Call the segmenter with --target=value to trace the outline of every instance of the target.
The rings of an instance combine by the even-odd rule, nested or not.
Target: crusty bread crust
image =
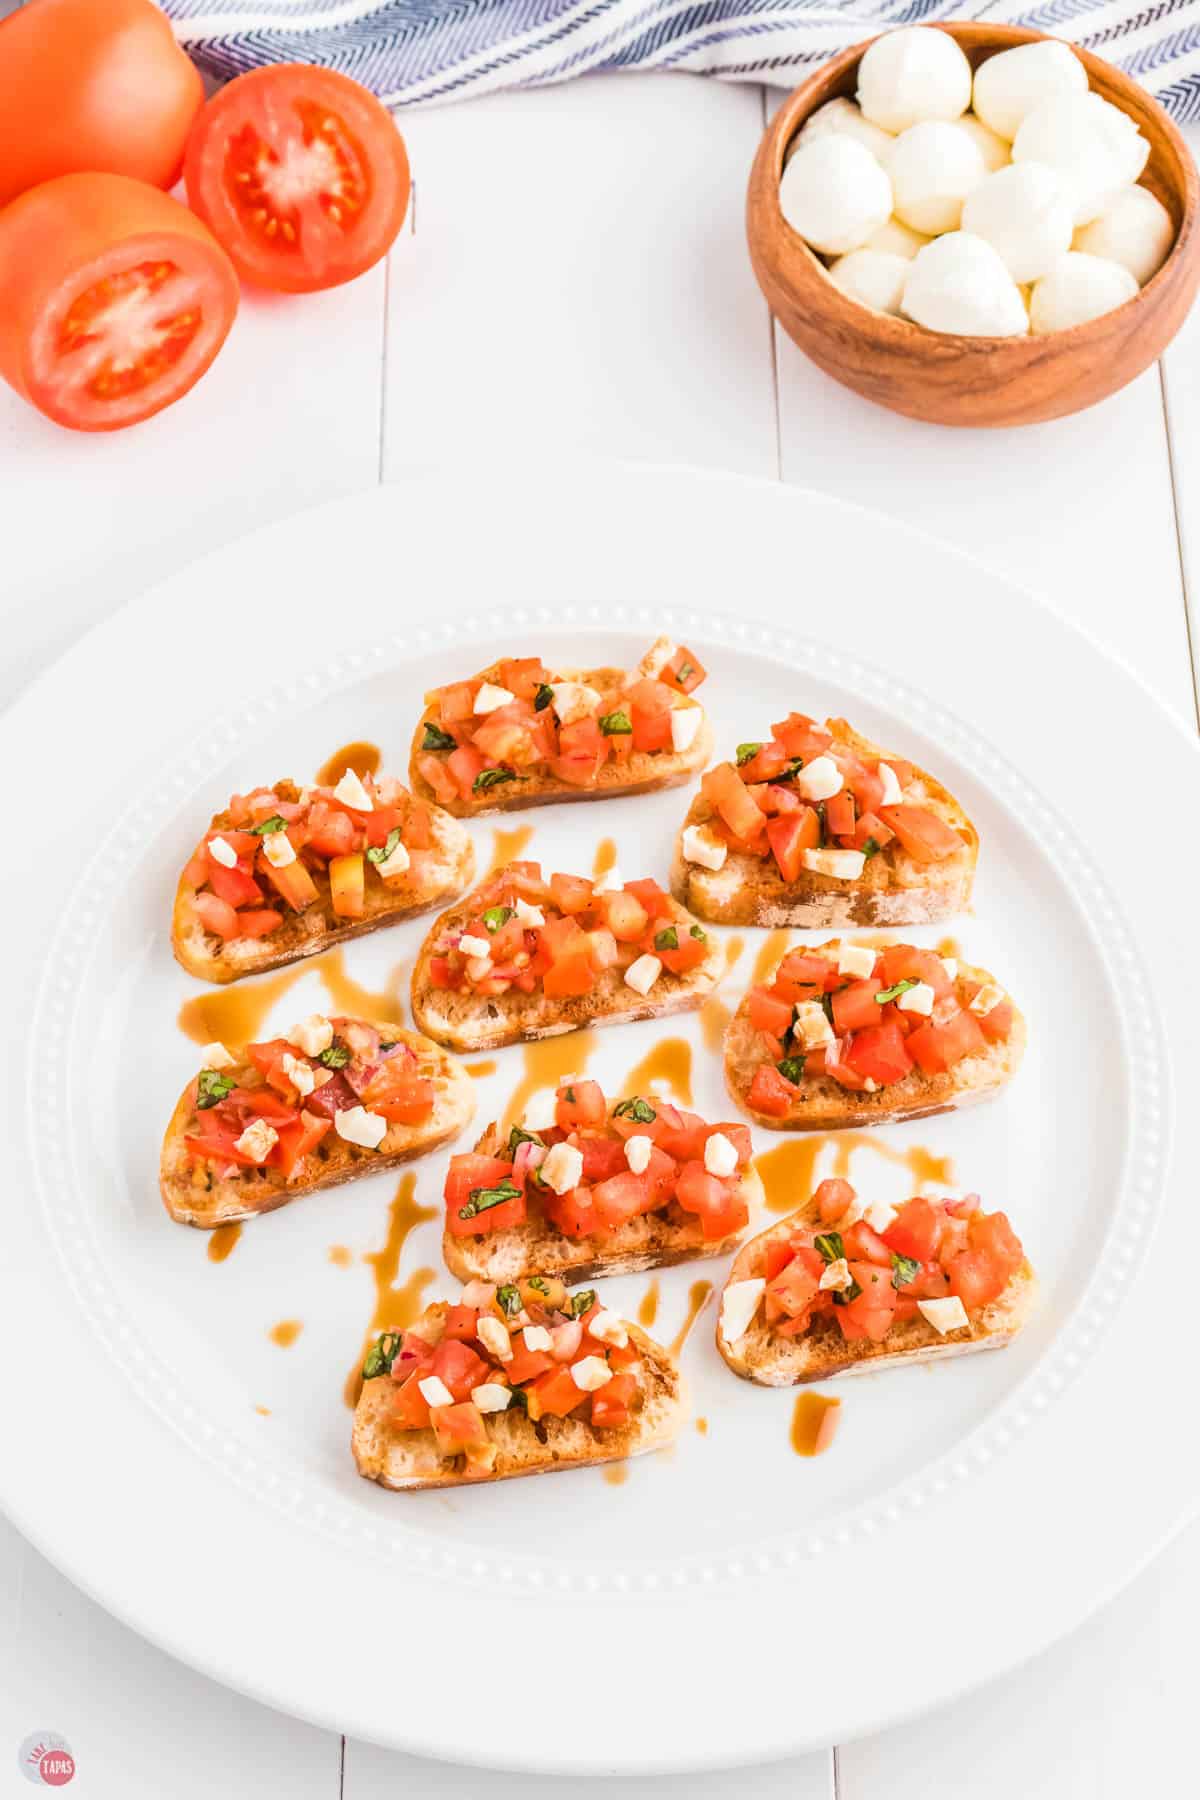
[[[749,1105],[749,1091],[757,1068],[769,1060],[761,1050],[761,1035],[750,1023],[748,993],[742,1000],[727,1029],[724,1042],[725,1076],[730,1095],[757,1123],[770,1130],[830,1130],[867,1127],[943,1114],[992,1097],[1012,1079],[1021,1063],[1027,1040],[1026,1020],[1014,1003],[1012,1027],[1008,1039],[962,1060],[952,1071],[930,1076],[915,1067],[906,1077],[873,1093],[851,1091],[827,1075],[805,1077],[786,1117],[776,1118],[760,1113]],[[981,984],[994,980],[986,970],[958,961],[958,985],[972,981]],[[823,953],[837,950],[841,941],[836,939],[812,948]]]
[[[630,1338],[641,1352],[643,1405],[627,1426],[599,1432],[581,1418],[548,1416],[534,1425],[521,1408],[511,1407],[503,1414],[489,1415],[488,1431],[499,1451],[494,1469],[486,1476],[468,1477],[461,1472],[461,1459],[441,1456],[433,1430],[399,1431],[389,1421],[389,1402],[395,1387],[389,1375],[364,1382],[354,1416],[351,1444],[359,1474],[395,1491],[485,1485],[500,1480],[551,1473],[619,1461],[660,1449],[678,1435],[685,1418],[684,1388],[678,1367],[668,1352],[632,1323],[628,1323]]]
[[[415,797],[443,807],[458,818],[475,818],[537,805],[599,800],[641,794],[682,785],[704,768],[712,755],[713,741],[711,726],[705,714],[693,744],[685,752],[632,752],[622,763],[605,762],[594,785],[583,789],[541,772],[514,783],[495,786],[468,800],[439,801],[417,767],[426,722],[435,719],[438,708],[434,703],[425,709],[414,733],[410,755],[409,786]],[[559,670],[559,680],[583,682],[601,691],[618,686],[628,678],[628,670],[604,667],[587,670]],[[497,679],[500,666],[498,662],[480,673],[485,680]]]
[[[203,928],[192,907],[196,889],[182,877],[178,885],[172,919],[172,949],[182,968],[199,979],[223,984],[293,963],[353,938],[431,910],[469,885],[475,874],[474,848],[463,826],[427,795],[419,796],[430,808],[433,845],[429,851],[414,852],[414,865],[405,876],[388,882],[368,881],[364,898],[364,916],[353,920],[341,919],[333,912],[327,871],[309,870],[320,898],[300,914],[287,911],[281,926],[267,937],[223,942]],[[292,781],[279,781],[274,789],[284,801],[295,801],[300,791]],[[219,830],[232,826],[228,812],[215,815],[211,828]]]
[[[457,1051],[474,1053],[585,1028],[662,1017],[699,1008],[725,971],[722,948],[710,938],[704,961],[682,976],[665,970],[645,997],[626,985],[619,969],[606,970],[589,995],[548,998],[541,991],[528,995],[515,991],[490,997],[433,988],[430,971],[435,944],[445,932],[462,928],[476,910],[475,896],[471,894],[437,918],[425,938],[415,964],[411,984],[411,1005],[414,1023],[433,1040]],[[695,922],[679,907],[674,912],[675,923],[683,929]]]
[[[717,1312],[716,1341],[718,1351],[735,1374],[764,1386],[786,1387],[918,1361],[942,1360],[1003,1346],[1011,1341],[1030,1316],[1037,1298],[1037,1279],[1027,1259],[997,1300],[970,1317],[967,1328],[941,1336],[921,1315],[895,1324],[883,1342],[847,1342],[835,1322],[819,1318],[811,1330],[799,1336],[780,1336],[765,1323],[761,1307],[746,1335],[732,1344],[722,1332],[720,1305]],[[736,1256],[725,1285],[765,1276],[766,1252],[771,1242],[789,1237],[794,1229],[819,1222],[818,1210],[812,1201],[751,1239]]]
[[[168,1212],[177,1222],[208,1230],[277,1209],[304,1195],[406,1164],[456,1137],[470,1123],[475,1107],[474,1083],[464,1069],[441,1049],[415,1033],[376,1023],[375,1028],[407,1043],[419,1057],[419,1074],[434,1080],[437,1089],[431,1118],[418,1125],[390,1123],[379,1150],[372,1151],[345,1142],[333,1131],[299,1164],[290,1181],[274,1168],[247,1168],[221,1180],[202,1159],[194,1158],[183,1141],[195,1117],[191,1082],[180,1097],[164,1137],[160,1161],[160,1192]]]
[[[718,1240],[705,1240],[697,1219],[672,1203],[667,1210],[630,1219],[600,1242],[567,1237],[544,1218],[529,1218],[521,1225],[476,1236],[458,1237],[446,1230],[443,1237],[443,1257],[448,1269],[464,1283],[476,1279],[502,1284],[533,1275],[561,1278],[567,1285],[726,1255],[735,1250],[745,1228]],[[765,1201],[761,1180],[753,1165],[742,1174],[740,1188],[751,1216]],[[501,1155],[506,1134],[493,1122],[474,1147],[479,1155]]]
[[[966,909],[969,904],[978,856],[978,833],[959,803],[937,779],[914,765],[913,781],[905,791],[905,800],[928,808],[963,835],[962,851],[935,865],[917,863],[894,842],[868,861],[860,878],[852,883],[803,869],[795,883],[785,883],[773,858],[758,858],[731,849],[721,870],[712,872],[685,860],[682,851],[682,829],[711,820],[714,811],[702,795],[696,794],[674,846],[670,885],[672,894],[700,918],[728,926],[827,928],[912,925],[943,921]],[[886,759],[890,753],[853,730],[844,719],[825,721],[837,744],[865,757]]]

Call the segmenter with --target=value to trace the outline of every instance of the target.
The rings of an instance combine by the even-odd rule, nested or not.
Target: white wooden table
[[[343,292],[290,302],[248,298],[231,342],[193,397],[157,421],[108,440],[60,433],[0,389],[2,704],[121,600],[206,548],[326,499],[382,481],[396,484],[396,593],[404,605],[404,475],[422,464],[569,454],[687,464],[809,485],[921,525],[1048,596],[1194,725],[1195,692],[1187,607],[1188,575],[1200,568],[1200,310],[1164,363],[1095,412],[1033,431],[971,435],[912,424],[874,409],[829,382],[774,333],[750,272],[741,230],[744,181],[772,96],[682,76],[625,76],[495,99],[404,120],[417,182],[413,221],[384,267]],[[67,1736],[80,1766],[70,1792],[100,1800],[257,1800],[265,1792],[299,1800],[497,1800],[562,1791],[560,1782],[479,1774],[404,1758],[291,1721],[196,1676],[112,1621],[0,1522],[0,1793],[28,1793],[15,1764],[19,1742],[41,1728]],[[1194,1620],[1200,1597],[1200,1533],[1191,1529],[1125,1595],[1071,1639],[1007,1680],[911,1727],[754,1774],[655,1782],[657,1800],[735,1800],[751,1783],[764,1800],[943,1800],[1103,1800],[1136,1792],[1176,1792],[1194,1740]],[[648,1800],[649,1782],[601,1783],[613,1800]],[[247,598],[285,612],[286,590]],[[1114,1454],[1138,1453],[1134,1420]],[[796,569],[796,607],[807,605],[802,555]],[[819,1625],[803,1654],[819,1654]]]

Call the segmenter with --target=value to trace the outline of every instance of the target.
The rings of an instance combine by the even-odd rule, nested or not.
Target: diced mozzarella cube
[[[815,1001],[796,1002],[794,1032],[805,1049],[810,1050],[833,1041],[835,1035],[822,1005]]]
[[[372,1150],[378,1148],[387,1132],[388,1122],[384,1117],[369,1111],[360,1104],[351,1108],[336,1111],[334,1122],[336,1134],[345,1141],[354,1145]]]
[[[657,679],[677,653],[678,645],[667,636],[660,636],[654,642],[634,672],[634,678],[641,676]]]
[[[390,854],[376,864],[378,874],[386,880],[403,874],[410,870],[411,860],[408,850],[402,841],[398,840]]]
[[[256,1163],[263,1163],[278,1140],[278,1135],[274,1128],[263,1118],[255,1118],[245,1129],[237,1140],[235,1147],[242,1154],[251,1158]]]
[[[539,1173],[543,1181],[559,1195],[569,1192],[578,1186],[582,1178],[583,1160],[581,1151],[576,1147],[564,1141],[553,1146],[540,1166]]]
[[[602,893],[619,892],[624,888],[624,879],[616,863],[594,884],[593,893]]]
[[[512,703],[516,697],[511,691],[490,682],[483,682],[480,687],[474,702],[473,711],[475,715],[485,715]]]
[[[874,970],[878,952],[870,947],[844,943],[839,946],[837,969],[838,974],[861,979],[870,977]]]
[[[986,982],[971,1000],[969,1010],[982,1018],[1005,999],[1005,991],[993,982]]]
[[[724,1291],[721,1309],[721,1330],[726,1341],[734,1343],[744,1336],[755,1316],[765,1287],[765,1280],[758,1278],[731,1283]]]
[[[810,871],[841,880],[855,880],[862,874],[866,861],[865,852],[851,849],[816,848],[803,850],[801,854],[803,866]]]
[[[285,830],[267,834],[263,837],[262,846],[264,857],[271,866],[278,869],[285,868],[296,861],[296,852]]]
[[[476,1335],[485,1348],[499,1361],[506,1362],[512,1359],[513,1351],[509,1332],[505,1324],[492,1314],[481,1314],[477,1321]]]
[[[643,996],[647,995],[658,979],[663,966],[660,960],[652,954],[646,953],[636,959],[625,972],[624,981],[626,985]]]
[[[515,914],[518,921],[522,926],[530,929],[543,926],[545,922],[544,912],[541,908],[531,904],[518,896],[515,907]]]
[[[525,1348],[529,1351],[550,1351],[552,1346],[552,1339],[549,1330],[542,1326],[532,1325],[525,1328],[523,1336]]]
[[[928,1017],[932,1011],[935,996],[932,986],[924,982],[917,982],[914,986],[897,997],[896,1004],[900,1010]]]
[[[553,708],[561,724],[568,725],[593,715],[601,703],[602,697],[599,692],[584,683],[573,681],[550,683],[553,700]]]
[[[283,1071],[301,1096],[306,1097],[311,1094],[316,1084],[315,1072],[307,1061],[303,1061],[285,1052],[281,1059],[281,1064]]]
[[[219,1072],[236,1066],[236,1060],[221,1042],[215,1041],[203,1047],[201,1054],[201,1067]]]
[[[644,1173],[649,1166],[654,1142],[648,1135],[636,1134],[625,1140],[625,1154],[627,1163],[631,1171],[636,1174]]]
[[[628,1330],[624,1321],[616,1312],[603,1309],[594,1315],[587,1328],[590,1335],[600,1341],[618,1348],[623,1348],[629,1343]]]
[[[957,959],[950,957],[942,957],[940,959],[948,979],[952,982],[957,981],[958,965]]]
[[[842,1257],[830,1262],[822,1273],[819,1283],[820,1289],[841,1292],[849,1288],[854,1282],[846,1259]]]
[[[509,1407],[511,1400],[511,1389],[500,1383],[484,1382],[471,1391],[471,1400],[481,1413],[486,1414],[502,1412]]]
[[[373,803],[359,776],[351,769],[347,769],[333,791],[335,797],[347,806],[357,811],[373,811]]]
[[[316,1057],[331,1046],[333,1039],[333,1029],[329,1019],[321,1015],[312,1015],[305,1020],[291,1027],[286,1034],[287,1041],[308,1056]]]
[[[712,1175],[723,1178],[732,1175],[736,1170],[738,1162],[737,1152],[733,1144],[727,1136],[720,1132],[714,1132],[705,1141],[703,1156],[704,1168]]]
[[[236,852],[223,837],[218,835],[211,838],[208,845],[209,851],[216,862],[227,868],[234,868],[237,863],[237,856]]]
[[[522,1129],[530,1133],[540,1133],[554,1128],[556,1121],[556,1095],[553,1089],[543,1089],[532,1095],[526,1106],[522,1122]]]
[[[720,870],[726,862],[728,851],[727,844],[702,825],[692,825],[685,828],[682,835],[682,852],[685,860],[715,872]]]
[[[900,804],[902,799],[902,789],[895,771],[890,764],[881,761],[878,766],[878,774],[883,783],[882,805],[893,805]]]
[[[490,941],[486,938],[465,932],[459,939],[457,948],[467,958],[485,958],[490,956]]]
[[[793,785],[802,798],[814,802],[826,801],[841,791],[844,784],[842,773],[831,757],[822,755],[815,758],[797,772]]]
[[[672,747],[675,752],[681,753],[691,748],[698,734],[702,718],[702,709],[698,706],[688,706],[673,709],[670,716],[671,724]]]
[[[918,1300],[917,1305],[922,1316],[941,1334],[967,1327],[969,1322],[961,1297],[951,1296],[937,1299]]]
[[[465,1306],[478,1310],[490,1307],[496,1295],[497,1285],[474,1278],[463,1287],[459,1303]]]
[[[491,975],[493,966],[489,957],[471,957],[466,964],[466,973],[471,982],[480,982],[486,979]]]
[[[872,1093],[878,1091],[878,1083],[871,1077],[864,1078],[864,1091]]]
[[[418,1381],[418,1390],[431,1408],[453,1405],[453,1395],[439,1376],[431,1375]]]
[[[874,1200],[866,1209],[863,1216],[866,1222],[874,1232],[881,1235],[888,1230],[897,1217],[897,1210],[886,1202]]]
[[[585,1392],[594,1392],[606,1385],[612,1377],[612,1373],[605,1359],[598,1356],[588,1356],[570,1366],[570,1373],[577,1386]]]

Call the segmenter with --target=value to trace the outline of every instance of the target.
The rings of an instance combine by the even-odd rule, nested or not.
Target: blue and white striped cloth
[[[672,69],[791,86],[831,55],[882,28],[955,17],[1034,26],[1094,50],[1141,82],[1179,121],[1200,118],[1200,0],[1154,0],[1141,6],[1122,0],[984,0],[961,6],[950,0],[162,0],[181,40],[199,64],[214,76],[229,77],[268,62],[299,61],[332,67],[357,78],[391,105],[435,104],[511,87],[543,86],[593,70]]]

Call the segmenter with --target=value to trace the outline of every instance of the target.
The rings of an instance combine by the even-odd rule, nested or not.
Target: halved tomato
[[[59,424],[85,431],[112,430],[140,422],[180,399],[204,373],[222,346],[237,312],[239,293],[235,269],[205,226],[183,206],[154,187],[118,174],[68,174],[26,191],[0,211],[0,374],[23,398]]]
[[[404,142],[389,112],[363,86],[337,71],[296,64],[282,64],[253,70],[236,78],[207,103],[188,140],[184,171],[189,202],[223,244],[244,279],[292,293],[338,286],[364,272],[384,256],[399,233],[409,203],[410,173]]]

